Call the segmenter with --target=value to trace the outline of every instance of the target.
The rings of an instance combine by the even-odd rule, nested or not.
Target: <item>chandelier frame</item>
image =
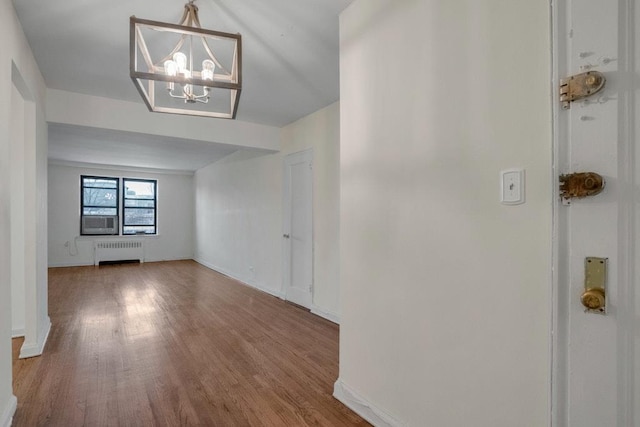
[[[138,18],[130,16],[130,77],[149,110],[155,112],[232,119],[236,118],[242,86],[242,39],[240,34],[235,34],[201,28],[197,15],[197,9],[191,1],[185,7],[185,14],[180,24],[174,24]],[[201,73],[196,71],[189,77],[166,74],[161,63],[165,58],[156,63],[152,59],[142,32],[143,29],[175,33],[181,35],[181,39],[171,53],[167,52],[169,56],[180,49],[184,43],[185,37],[200,38],[211,59],[215,62],[221,72],[215,72],[213,80],[206,80],[201,77]],[[172,83],[184,87],[202,87],[205,94],[210,93],[208,88],[229,91],[229,102],[227,111],[209,111],[193,109],[191,103],[185,101],[185,108],[158,105],[156,101],[156,82],[164,82],[168,85]],[[233,60],[229,71],[222,67],[208,45],[207,39],[216,40],[223,40],[234,43]],[[141,66],[146,66],[147,70],[143,70]]]

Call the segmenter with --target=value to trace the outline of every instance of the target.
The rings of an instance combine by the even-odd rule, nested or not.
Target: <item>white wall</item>
[[[11,241],[11,302],[12,324],[12,337],[23,336],[25,332],[25,312],[26,308],[25,293],[25,176],[24,164],[25,160],[25,103],[23,98],[16,87],[12,85],[11,101],[12,105],[11,113],[10,178],[11,198],[10,203]]]
[[[35,134],[36,143],[35,162],[35,198],[33,205],[37,214],[35,230],[35,241],[31,250],[35,257],[35,277],[37,285],[36,305],[37,309],[37,323],[36,327],[38,332],[36,344],[31,354],[38,355],[42,352],[51,327],[51,323],[48,314],[48,181],[48,129],[43,108],[39,105],[34,113],[33,106],[30,112],[28,108],[25,115],[36,115],[31,120],[36,123]],[[29,325],[28,320],[26,324],[25,341],[21,350],[21,356],[29,355],[28,343]]]
[[[282,298],[282,252],[283,156],[295,152],[310,148],[314,150],[314,287],[313,311],[334,321],[339,321],[338,248],[338,201],[339,197],[338,178],[339,156],[339,104],[335,103],[283,128],[281,153],[267,154],[255,151],[239,152],[197,171],[195,177],[196,199],[196,259],[201,263]]]
[[[551,270],[551,132],[549,2],[477,0],[356,0],[341,16],[341,264],[341,295],[340,378],[336,384],[336,396],[378,423],[417,426],[548,426],[550,375],[549,347]],[[499,204],[499,170],[515,167],[527,169],[526,205],[506,206]]]
[[[337,322],[339,321],[339,297],[340,293],[339,280],[339,207],[340,121],[340,104],[337,102],[282,128],[282,154],[284,155],[312,148],[314,157],[313,174],[313,200],[314,276],[313,311]]]
[[[32,91],[23,74],[14,63],[12,67],[12,105],[11,134],[15,137],[10,141],[12,158],[11,171],[11,239],[12,311],[15,322],[12,328],[12,336],[25,336],[20,352],[20,358],[37,356],[42,353],[51,325],[48,315],[47,298],[47,267],[46,252],[43,248],[46,243],[46,202],[47,146],[47,129],[41,106],[37,105]]]
[[[281,295],[281,235],[282,225],[280,156],[264,154],[251,151],[240,151],[197,171],[195,177],[195,253],[197,261],[232,277],[276,295]]]
[[[4,59],[0,65],[0,93],[11,94],[14,83],[19,81],[19,89],[24,99],[26,92],[33,105],[31,112],[32,126],[25,127],[26,137],[35,140],[35,156],[25,163],[25,169],[35,170],[36,191],[33,195],[35,201],[33,222],[25,226],[35,230],[35,242],[25,241],[26,245],[36,245],[46,237],[46,210],[43,209],[42,198],[46,198],[46,189],[38,186],[42,179],[46,180],[46,164],[41,165],[42,155],[46,156],[47,137],[43,111],[45,92],[45,85],[21,28],[10,0],[0,0],[0,50]],[[11,96],[5,96],[0,99],[0,426],[8,425],[16,404],[15,398],[12,394],[11,373],[12,366],[10,341],[12,320],[11,315],[11,274],[10,261],[11,240],[10,225],[11,199],[10,175],[11,133],[13,128]],[[25,313],[27,329],[34,329],[36,336],[29,334],[26,339],[33,340],[36,344],[44,342],[44,335],[47,331],[48,319],[46,308],[46,253],[45,260],[37,259],[35,263],[35,283],[31,283],[29,289],[25,289],[26,307]],[[42,254],[36,250],[36,254],[39,258]]]
[[[114,237],[100,236],[79,236],[80,226],[80,176],[85,175],[153,179],[158,181],[157,207],[158,235],[138,237],[145,239],[145,261],[160,261],[193,258],[193,220],[194,216],[193,175],[165,173],[151,173],[133,169],[99,169],[66,165],[53,162],[49,164],[49,265],[53,267],[87,265],[94,265],[93,244],[96,239],[104,240]],[[69,241],[69,247],[64,246]]]

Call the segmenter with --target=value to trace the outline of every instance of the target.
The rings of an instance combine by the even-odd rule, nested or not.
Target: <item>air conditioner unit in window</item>
[[[86,235],[114,235],[118,234],[118,216],[104,216],[106,215],[98,216],[95,215],[91,216],[82,216],[81,234]]]

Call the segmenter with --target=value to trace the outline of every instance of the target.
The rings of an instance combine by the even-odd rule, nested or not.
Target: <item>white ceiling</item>
[[[280,127],[311,113],[339,99],[338,40],[338,15],[353,0],[196,0],[203,28],[241,34],[243,46],[243,87],[237,116],[238,120]],[[67,0],[63,1],[13,0],[16,10],[48,88],[142,103],[141,99],[129,77],[129,16],[141,18],[177,24],[183,12],[184,0],[132,0],[128,1],[96,0]],[[92,163],[113,164],[124,161],[124,153],[137,152],[153,147],[158,152],[139,160],[152,167],[171,169],[194,169],[195,163],[175,163],[176,156],[171,147],[177,140],[154,136],[134,135],[68,126],[52,126],[50,130],[50,152],[57,159],[75,161],[71,157],[95,159],[99,155],[102,161]],[[217,157],[228,148],[214,143],[202,146],[196,141],[181,141],[200,159]],[[123,153],[112,159],[113,153]],[[173,156],[164,158],[163,152]]]
[[[193,171],[212,163],[242,148],[226,144],[218,144],[205,141],[191,140],[162,136],[61,124],[49,124],[49,159],[66,162],[87,163],[98,165],[104,165],[187,171]]]

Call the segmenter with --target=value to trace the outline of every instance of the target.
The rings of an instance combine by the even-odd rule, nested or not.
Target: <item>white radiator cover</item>
[[[94,265],[99,265],[100,262],[105,261],[114,261],[139,260],[142,264],[144,261],[144,240],[100,240],[95,242],[94,247]]]

